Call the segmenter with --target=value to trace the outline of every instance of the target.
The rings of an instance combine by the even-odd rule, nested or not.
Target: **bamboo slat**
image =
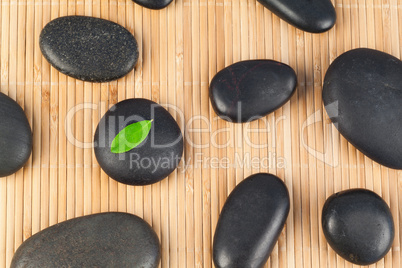
[[[268,172],[278,175],[289,187],[291,210],[284,229],[265,267],[359,267],[342,260],[327,244],[321,228],[321,210],[326,199],[335,192],[354,187],[362,187],[375,191],[390,205],[396,228],[394,244],[386,257],[370,267],[402,268],[400,245],[402,237],[402,172],[386,168],[370,160],[345,140],[331,123],[324,109],[321,96],[325,72],[332,61],[345,51],[359,47],[374,48],[402,58],[402,4],[397,0],[333,0],[337,15],[337,24],[329,32],[317,35],[303,32],[281,20],[255,0],[176,0],[165,9],[158,11],[146,9],[128,0],[4,0],[0,4],[0,45],[1,91],[17,101],[25,111],[33,131],[33,152],[25,167],[13,175],[0,179],[0,267],[8,267],[15,251],[22,242],[46,227],[79,216],[108,211],[121,211],[136,214],[151,224],[161,240],[162,256],[160,267],[213,267],[212,254],[213,237],[219,214],[227,197],[237,184],[253,173]],[[181,127],[185,140],[185,153],[178,169],[162,182],[146,187],[125,186],[111,179],[102,171],[96,160],[92,146],[93,135],[103,114],[118,101],[133,97],[150,99],[165,106]],[[39,46],[39,34],[44,25],[52,19],[66,15],[87,15],[111,20],[127,28],[136,37],[140,54],[136,68],[125,77],[111,83],[93,84],[76,80],[58,72],[42,56]],[[223,68],[238,61],[249,59],[274,59],[290,65],[298,74],[298,89],[288,103],[266,117],[248,124],[232,124],[218,118],[209,103],[208,88],[212,77]]]

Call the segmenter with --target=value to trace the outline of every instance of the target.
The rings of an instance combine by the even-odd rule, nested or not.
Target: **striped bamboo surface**
[[[161,267],[212,267],[212,240],[219,213],[227,196],[238,182],[255,172],[269,172],[277,175],[285,181],[290,193],[291,209],[286,225],[266,267],[353,267],[335,254],[325,241],[320,223],[321,209],[328,195],[343,189],[363,187],[374,191],[383,197],[390,206],[396,226],[395,242],[387,256],[372,267],[402,268],[400,246],[402,209],[402,172],[385,168],[365,157],[343,138],[330,122],[323,108],[321,96],[323,78],[330,63],[343,52],[356,47],[370,47],[401,57],[402,49],[402,3],[397,0],[336,0],[337,24],[331,31],[318,35],[303,32],[288,25],[254,0],[178,0],[159,12],[145,9],[127,0],[1,0],[1,91],[15,99],[24,109],[33,130],[34,142],[32,156],[24,168],[14,175],[0,179],[0,267],[8,267],[15,251],[24,240],[46,227],[71,218],[106,211],[122,211],[137,214],[151,224],[161,240],[162,248]],[[148,98],[165,105],[178,121],[185,136],[185,153],[179,169],[162,182],[146,187],[125,186],[107,177],[96,161],[91,144],[97,123],[108,108],[117,102],[132,97]],[[122,79],[110,83],[94,84],[78,81],[59,73],[42,57],[38,43],[39,34],[44,25],[52,19],[66,15],[84,15],[105,18],[123,25],[135,35],[140,47],[140,58],[135,70]],[[210,105],[208,97],[208,85],[215,73],[230,64],[242,60],[259,58],[274,59],[289,64],[298,74],[298,90],[288,103],[271,115],[250,124],[231,124],[217,118]]]

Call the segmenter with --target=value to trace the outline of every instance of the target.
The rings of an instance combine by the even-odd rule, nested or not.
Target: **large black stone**
[[[168,6],[173,0],[132,0],[136,3],[144,7],[151,9],[156,9],[154,10],[162,9]]]
[[[375,263],[385,256],[392,244],[394,237],[394,225],[392,216],[389,208],[383,199],[373,192],[363,189],[353,189],[334,194],[328,198],[324,205],[322,213],[322,225],[324,234],[328,242],[335,252],[348,261],[360,265],[367,265]]]
[[[55,19],[48,23],[43,29],[40,35],[40,48],[45,58],[59,71],[74,78],[86,81],[95,82],[105,82],[117,79],[122,77],[129,73],[134,67],[137,61],[139,53],[137,43],[133,35],[125,28],[113,22],[97,18],[81,16],[67,16]]]
[[[12,99],[0,92],[0,177],[11,175],[20,169],[28,160],[32,150],[32,132],[27,118],[22,108]]]
[[[315,33],[319,33],[327,31],[333,27],[336,21],[336,15],[335,10],[330,0],[257,0],[263,5],[279,17],[294,26],[304,31]]]
[[[143,220],[135,215],[114,212],[108,213],[96,214],[77,218],[60,223],[43,230],[25,241],[18,249],[15,254],[11,264],[11,268],[35,267],[69,267],[73,268],[88,267],[127,267],[157,268],[160,260],[160,246],[158,237],[151,227]]]
[[[154,183],[159,181],[166,177],[175,170],[179,163],[183,152],[183,139],[180,128],[168,111],[158,104],[146,99],[129,99],[120,102],[107,111],[100,121],[95,133],[94,142],[96,157],[101,167],[109,176],[118,181],[126,184],[135,185],[145,185]],[[111,152],[111,145],[113,140],[118,133],[128,125],[141,121],[154,119],[148,136],[140,145],[127,152],[117,154]]]
[[[246,122],[258,119],[272,112],[280,107],[288,101],[294,92],[296,87],[297,81],[296,74],[292,68],[282,63],[270,60],[251,60],[238,62],[225,68],[216,74],[212,80],[210,86],[209,91],[212,107],[219,116],[228,121],[233,122]]]
[[[248,268],[256,268],[263,267],[267,260],[283,228],[289,212],[290,204],[288,191],[284,183],[277,177],[270,174],[261,173],[250,176],[243,181],[232,191],[223,207],[216,229],[213,244],[213,259],[216,267],[221,268],[237,267]]]
[[[396,169],[402,169],[402,61],[388,54],[374,50],[361,48],[346,52],[337,58],[330,66],[325,77],[323,89],[323,100],[328,114],[341,134],[361,152],[380,164]]]

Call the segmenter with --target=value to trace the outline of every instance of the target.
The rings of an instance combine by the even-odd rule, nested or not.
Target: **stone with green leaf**
[[[94,145],[95,155],[101,168],[105,171],[107,175],[119,182],[131,185],[147,185],[155,183],[165,178],[176,169],[181,159],[183,152],[183,139],[181,131],[175,120],[165,108],[155,102],[145,99],[129,99],[120,102],[108,110],[100,121],[94,136]]]

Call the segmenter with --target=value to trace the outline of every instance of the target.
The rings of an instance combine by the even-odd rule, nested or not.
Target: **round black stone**
[[[361,48],[346,52],[337,58],[331,65],[326,74],[323,87],[323,99],[327,113],[341,134],[351,143],[364,154],[380,164],[396,169],[402,169],[402,61],[386,53],[370,49]]]
[[[258,0],[261,4],[270,10],[279,17],[292,25],[304,31],[315,33],[321,33],[330,30],[334,25],[336,21],[336,12],[330,0]]]
[[[23,110],[13,99],[2,93],[0,93],[0,177],[2,177],[10,175],[22,168],[29,158],[32,150],[32,132],[27,118]]]
[[[270,60],[251,60],[238,62],[225,68],[216,74],[210,83],[209,94],[212,106],[218,116],[226,120],[232,122],[248,122],[262,117],[272,112],[280,107],[290,99],[295,90],[297,83],[296,74],[292,68],[282,63]]]
[[[81,16],[68,16],[55,19],[48,23],[43,29],[40,35],[40,48],[44,56],[54,68],[67,75],[84,81],[95,82],[105,82],[114,80],[122,77],[129,73],[134,67],[137,61],[139,53],[137,43],[133,35],[126,29],[120,25],[113,22],[98,18]]]
[[[157,10],[162,9],[168,6],[173,0],[132,0],[136,3],[144,7]]]
[[[122,183],[133,185],[146,185],[158,182],[166,177],[175,170],[179,163],[183,153],[183,138],[179,126],[169,112],[160,105],[147,99],[128,99],[118,103],[108,110],[100,121],[95,133],[94,141],[95,151],[95,155],[102,169],[112,178]],[[124,153],[111,153],[111,147],[112,141],[120,131],[129,125],[144,120],[153,120],[149,134],[145,140],[136,147],[129,151]]]
[[[74,268],[85,267],[133,267],[156,268],[160,261],[160,245],[158,237],[151,227],[142,219],[134,215],[123,213],[112,212],[91,215],[77,218],[60,223],[45,229],[29,238],[19,247],[14,256],[11,264],[11,268],[33,267],[70,267]]]
[[[385,256],[392,244],[394,237],[394,225],[392,216],[389,207],[382,198],[375,193],[371,191],[363,189],[352,189],[337,193],[329,197],[325,203],[322,212],[322,226],[324,234],[329,244],[335,252],[348,261],[360,265],[367,265],[375,263]]]
[[[290,207],[289,194],[286,186],[279,178],[273,175],[264,173],[260,173],[249,177],[236,186],[225,203],[219,218],[214,237],[213,246],[213,259],[217,268],[239,267],[256,268],[263,267],[272,251],[274,246],[277,241],[286,221]]]

